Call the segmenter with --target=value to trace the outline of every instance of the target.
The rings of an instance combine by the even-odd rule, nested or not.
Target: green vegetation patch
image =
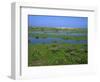
[[[32,45],[34,44],[29,43],[28,48],[29,52],[28,53],[28,65],[31,66],[38,66],[53,65],[61,65],[76,64],[85,64],[89,63],[87,61],[88,56],[87,55],[87,45],[85,44],[78,44],[80,45],[74,44],[54,44],[56,43],[50,44],[38,44]]]

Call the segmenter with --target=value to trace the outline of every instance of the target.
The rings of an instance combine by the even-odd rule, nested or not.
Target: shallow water
[[[62,38],[49,38],[51,37],[45,38],[36,38],[29,36],[28,40],[30,44],[31,43],[36,44],[41,43],[45,44],[52,43],[65,43],[78,44],[83,44],[87,43],[87,40],[69,40],[71,39],[66,40]],[[80,33],[68,31],[67,32],[65,31],[57,31],[59,32],[53,31],[37,31],[33,32],[29,33],[29,34],[33,33],[31,34],[40,34],[53,35],[61,35],[72,36],[76,36],[74,37],[78,36],[76,37],[80,36],[84,36],[88,35],[84,33]]]
[[[38,39],[29,37],[29,41],[28,39],[29,42],[34,44],[41,43],[45,44],[46,43],[65,43],[78,44],[84,44],[88,42],[85,40],[66,40],[59,38],[44,38],[46,39],[40,38]]]

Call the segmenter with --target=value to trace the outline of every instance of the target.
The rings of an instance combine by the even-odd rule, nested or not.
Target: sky
[[[39,15],[29,15],[28,18],[28,22],[29,28],[31,26],[32,27],[36,26],[37,27],[58,27],[58,28],[60,27],[64,27],[69,28],[67,27],[74,28],[87,28],[88,24],[88,17],[81,17],[67,16],[53,16]]]

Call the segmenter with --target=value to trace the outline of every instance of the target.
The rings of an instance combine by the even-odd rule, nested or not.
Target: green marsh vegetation
[[[88,54],[87,47],[87,42],[85,43],[79,43],[78,45],[78,42],[77,43],[73,43],[73,41],[80,41],[83,40],[87,41],[87,30],[85,27],[84,29],[80,28],[57,28],[41,27],[29,27],[28,32],[28,37],[35,38],[31,41],[30,39],[28,42],[28,66],[41,66],[58,65],[64,65],[81,64],[87,64],[88,62],[88,57],[87,52]],[[62,42],[58,39],[59,40],[54,40],[50,42],[48,40],[46,41],[47,38],[52,38],[52,39],[59,38],[64,41]],[[72,40],[72,42],[68,43],[66,42],[64,42],[68,40]],[[42,40],[44,41],[42,44]],[[36,43],[35,41],[36,39]],[[82,34],[84,35],[81,35]]]

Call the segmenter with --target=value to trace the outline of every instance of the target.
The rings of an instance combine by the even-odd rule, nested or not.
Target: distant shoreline
[[[87,29],[87,27],[47,27],[43,26],[45,27],[37,26],[28,26],[28,28],[56,28],[61,29],[59,28],[64,29]]]

